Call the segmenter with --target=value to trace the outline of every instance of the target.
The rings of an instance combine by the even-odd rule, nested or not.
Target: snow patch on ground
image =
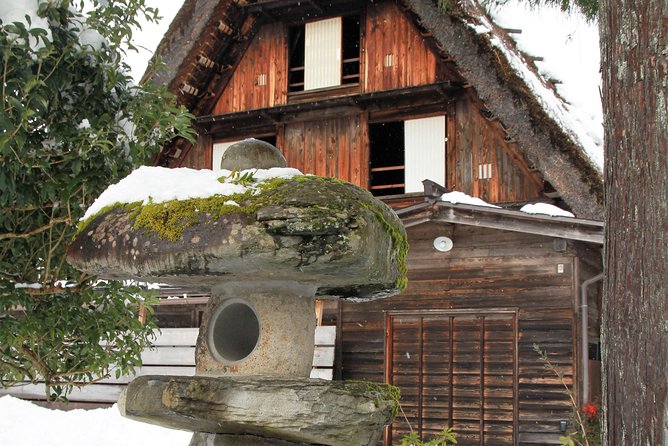
[[[245,192],[250,189],[255,189],[264,181],[274,178],[289,178],[302,174],[298,169],[290,168],[250,169],[241,171],[235,176],[230,171],[222,170],[217,173],[206,169],[198,170],[187,168],[180,168],[172,169],[160,167],[141,166],[119,182],[110,186],[100,195],[86,212],[82,218],[84,220],[96,214],[106,207],[119,203],[131,203],[140,201],[144,204],[151,202],[160,203],[172,200],[184,200],[192,198],[207,198],[215,195],[224,196]],[[253,185],[246,186],[232,182],[236,178],[242,177],[249,172],[256,181]],[[225,177],[223,182],[218,180]]]
[[[40,289],[42,288],[42,284],[38,283],[15,283],[14,286],[15,289]]]
[[[9,396],[0,397],[0,444],[4,446],[120,446],[187,446],[193,433],[165,428],[135,421],[122,417],[116,405],[106,409],[60,411],[40,407],[26,401]]]

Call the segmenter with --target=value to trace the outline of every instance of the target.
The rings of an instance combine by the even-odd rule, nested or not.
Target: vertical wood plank
[[[454,105],[450,105],[448,108],[446,118],[446,135],[447,139],[446,146],[446,178],[447,178],[445,186],[450,190],[456,190],[457,178],[457,135],[455,109]]]
[[[359,158],[358,163],[360,171],[358,186],[367,189],[369,188],[370,179],[369,170],[370,154],[368,128],[368,113],[365,112],[357,116],[355,127],[352,127],[357,130],[356,132],[356,138],[352,139],[356,142],[355,146],[359,148]]]
[[[286,162],[288,159],[288,153],[290,152],[287,147],[285,133],[285,125],[279,124],[276,128],[276,146],[281,152],[286,159]],[[292,166],[288,161],[288,166],[292,167]]]
[[[359,82],[360,86],[360,90],[363,94],[363,92],[367,91],[367,77],[366,70],[367,64],[366,43],[367,14],[363,10],[360,17],[360,41],[359,45],[360,55],[359,53],[360,61],[360,77]]]
[[[199,135],[197,142],[196,150],[202,154],[202,166],[199,168],[206,169],[212,169],[212,158],[213,146],[212,139],[211,135],[205,134],[207,135]]]
[[[304,167],[303,172],[306,173],[317,174],[315,163],[315,152],[316,150],[315,145],[317,141],[315,134],[314,127],[318,124],[311,122],[307,123],[304,123]]]
[[[325,176],[333,178],[337,176],[337,155],[340,148],[341,140],[346,140],[348,135],[345,128],[341,126],[341,123],[338,119],[333,126],[332,125],[328,132],[328,143],[326,149],[326,155]]]
[[[339,140],[340,142],[336,159],[334,160],[337,164],[337,178],[350,182],[350,164],[351,148],[355,142],[354,138],[351,138],[348,134],[348,137],[342,138]]]
[[[281,23],[271,23],[263,26],[258,32],[234,72],[225,90],[214,107],[214,113],[219,114],[236,112],[285,104],[287,100],[285,74],[287,70],[287,46],[285,25]],[[257,77],[263,73],[266,77],[266,85],[257,85]]]
[[[480,148],[479,146],[480,157],[478,161],[478,165],[483,165],[483,170],[486,169],[486,165],[490,163],[488,145],[488,130],[485,125],[481,125],[480,130]],[[491,201],[490,190],[490,186],[493,179],[486,178],[479,181],[479,197],[486,201]],[[479,117],[481,124],[486,122],[483,117]],[[490,175],[487,171],[486,177]]]

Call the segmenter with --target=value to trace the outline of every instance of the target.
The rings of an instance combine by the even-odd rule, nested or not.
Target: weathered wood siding
[[[368,188],[368,127],[366,114],[361,114],[311,121],[292,123],[285,126],[284,141],[277,142],[286,157],[289,166],[299,169],[303,172],[328,177],[335,177],[352,183],[364,188]]]
[[[403,407],[415,430],[419,412],[422,417],[419,427],[428,435],[453,423],[461,445],[550,444],[558,440],[560,420],[569,420],[570,409],[569,399],[559,378],[546,368],[533,348],[534,342],[548,352],[569,385],[573,385],[576,335],[575,304],[575,258],[572,254],[553,252],[553,239],[540,236],[463,226],[426,224],[410,229],[409,282],[408,289],[399,296],[368,303],[343,303],[341,309],[341,375],[343,379],[393,380],[403,391]],[[454,241],[454,249],[447,253],[435,252],[431,243],[436,235],[449,235]],[[386,340],[388,320],[407,322],[408,332],[395,329],[390,339]],[[395,440],[407,427],[401,414],[397,419]],[[446,369],[451,351],[454,362],[460,361],[459,368]],[[385,351],[386,341],[391,346],[394,340],[394,351]],[[423,318],[422,334],[418,335],[419,318]],[[563,273],[556,272],[559,264],[563,265]],[[422,349],[421,354],[415,354],[418,344]],[[451,340],[455,343],[452,348],[446,344]],[[448,335],[452,324],[453,336]]]
[[[211,169],[211,164],[213,143],[210,135],[199,135],[195,145],[187,149],[187,151],[174,161],[170,167],[187,167],[195,169]]]
[[[369,92],[429,84],[436,82],[437,64],[437,58],[427,47],[413,24],[408,21],[395,2],[368,3],[366,19],[366,35],[363,54],[365,58],[364,66],[364,92]],[[389,55],[392,60],[392,66],[387,66],[386,59]]]
[[[265,25],[261,28],[241,60],[229,82],[214,108],[214,114],[230,113],[285,104],[287,99],[287,25],[278,22]]]
[[[485,118],[472,100],[459,100],[456,105],[454,125],[449,128],[448,179],[448,187],[475,196],[491,203],[525,201],[542,197],[543,181],[537,173],[531,171],[514,143],[505,140],[505,136],[498,124]]]

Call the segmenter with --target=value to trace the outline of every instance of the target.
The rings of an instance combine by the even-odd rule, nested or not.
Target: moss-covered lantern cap
[[[227,281],[296,281],[315,285],[319,296],[350,297],[368,299],[388,296],[400,291],[405,285],[407,243],[405,231],[400,220],[390,208],[367,191],[348,183],[333,179],[304,175],[265,181],[252,192],[233,197],[235,202],[230,205],[230,197],[220,196],[158,203],[119,205],[108,208],[89,219],[69,248],[68,260],[77,268],[100,277],[162,282],[205,289]]]

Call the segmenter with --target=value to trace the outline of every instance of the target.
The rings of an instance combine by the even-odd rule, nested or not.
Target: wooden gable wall
[[[277,22],[262,26],[238,65],[227,86],[214,108],[213,114],[231,113],[285,104],[287,100],[287,45],[286,38],[287,28],[284,23]],[[264,75],[263,81],[259,79]]]
[[[337,177],[365,188],[369,187],[369,163],[370,159],[369,122],[377,123],[446,114],[447,127],[445,178],[445,186],[494,203],[532,201],[543,197],[543,182],[539,173],[531,170],[515,144],[507,140],[501,125],[483,116],[481,103],[469,92],[452,98],[436,97],[426,106],[415,104],[397,106],[357,107],[352,101],[348,106],[307,112],[298,112],[275,118],[275,124],[264,125],[260,135],[255,128],[230,126],[221,134],[202,134],[197,145],[185,153],[173,166],[212,168],[212,142],[235,140],[272,134],[276,135],[276,144],[286,157],[289,165],[308,173]],[[212,111],[216,115],[245,112],[316,100],[322,102],[339,95],[355,95],[402,89],[406,98],[406,90],[449,80],[443,61],[436,55],[414,24],[393,1],[369,2],[361,14],[361,64],[360,83],[307,92],[288,93],[288,45],[287,40],[288,24],[278,21],[262,25],[240,61]],[[386,58],[392,54],[392,65],[387,67]],[[480,177],[483,169],[491,178]]]
[[[520,153],[515,143],[507,140],[498,122],[486,119],[473,101],[457,101],[454,119],[449,133],[448,156],[447,185],[450,189],[460,191],[492,203],[530,201],[543,197],[543,183],[539,174],[531,170]]]
[[[364,79],[363,92],[370,92],[430,84],[437,81],[437,59],[434,53],[427,48],[423,38],[412,23],[408,21],[395,2],[369,3],[366,13],[366,37],[363,45],[364,71]],[[389,54],[393,60],[392,66],[386,66],[386,58]]]
[[[430,84],[437,81],[437,59],[434,53],[428,49],[422,37],[413,24],[409,22],[393,1],[392,2],[370,3],[363,17],[361,48],[362,83],[354,90],[359,93],[363,93]],[[288,60],[287,27],[286,23],[276,22],[263,25],[249,47],[215,106],[212,114],[232,113],[281,105],[288,102],[287,87]],[[258,85],[258,78],[262,75],[266,75],[266,85]],[[385,66],[388,54],[392,60],[392,66]]]

